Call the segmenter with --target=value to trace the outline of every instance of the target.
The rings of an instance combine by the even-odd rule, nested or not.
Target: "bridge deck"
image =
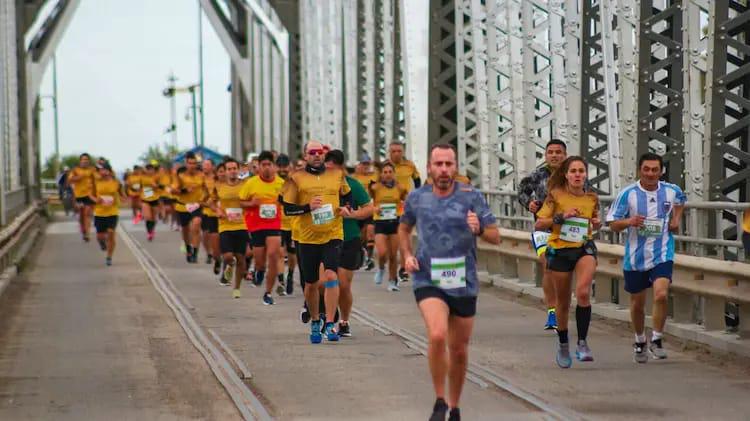
[[[0,419],[54,418],[59,419],[103,418],[115,414],[119,419],[176,418],[234,419],[240,416],[151,284],[131,249],[120,238],[113,268],[106,268],[95,243],[81,244],[74,222],[61,221],[50,225],[33,267],[5,293],[0,304]],[[353,336],[336,344],[309,345],[306,326],[296,320],[301,301],[298,288],[294,297],[279,297],[275,306],[262,306],[260,289],[243,286],[243,298],[233,301],[230,288],[220,287],[207,264],[187,265],[178,250],[178,233],[160,230],[154,243],[146,243],[142,227],[125,220],[120,227],[132,233],[139,255],[150,255],[181,296],[202,329],[216,333],[253,374],[246,383],[275,419],[425,419],[433,400],[426,360],[421,354],[424,331],[408,283],[399,294],[372,285],[372,273],[357,273],[354,290],[358,317],[352,320]],[[470,357],[474,364],[461,407],[466,419],[543,419],[545,409],[564,417],[599,419],[630,419],[634,416],[669,419],[744,419],[749,411],[750,369],[746,362],[682,348],[675,340],[668,341],[669,359],[637,366],[631,359],[632,335],[621,325],[594,319],[589,339],[597,361],[586,364],[576,363],[571,370],[559,370],[553,362],[554,333],[541,330],[544,314],[540,307],[489,287],[483,289]],[[496,386],[504,381],[526,401]]]

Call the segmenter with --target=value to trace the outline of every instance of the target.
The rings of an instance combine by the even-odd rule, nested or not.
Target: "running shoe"
[[[89,236],[87,235],[89,234],[83,234],[83,241],[85,242],[89,242],[90,240]]]
[[[408,272],[406,272],[405,268],[401,267],[398,272],[398,277],[401,282],[408,282],[409,280],[409,276]]]
[[[447,404],[443,398],[437,398],[435,403],[433,409],[432,415],[430,416],[429,421],[445,421],[446,414],[449,408]]]
[[[246,281],[248,281],[252,287],[255,287],[254,280],[254,275],[253,271],[249,270],[246,273],[245,277]]]
[[[352,336],[350,327],[349,323],[340,322],[338,326],[338,333],[340,337],[350,337]]]
[[[257,270],[253,278],[253,283],[256,287],[262,285],[264,281],[265,276],[259,276],[259,272]],[[265,275],[265,272],[262,273]]]
[[[656,359],[666,359],[667,355],[666,351],[663,347],[662,343],[662,339],[658,339],[656,340],[652,340],[649,349],[653,358]]]
[[[311,316],[306,304],[300,309],[300,321],[304,324],[310,322]]]
[[[388,291],[392,292],[396,292],[400,291],[399,287],[398,286],[398,281],[396,280],[391,280],[390,282],[389,280]]]
[[[383,278],[385,273],[385,269],[378,269],[378,270],[375,275],[375,284],[377,285],[381,285],[383,281]]]
[[[331,342],[335,342],[339,340],[339,336],[336,330],[335,329],[335,324],[332,322],[328,322],[325,326],[326,339]]]
[[[649,358],[646,349],[646,343],[634,343],[633,347],[634,357],[634,361],[637,363],[647,363]]]
[[[318,344],[322,342],[321,326],[322,324],[320,320],[316,320],[311,322],[310,341],[314,344]]]
[[[544,327],[544,330],[552,330],[557,328],[557,326],[556,313],[554,309],[549,309],[548,312],[548,316],[547,321]]]
[[[225,269],[224,268],[223,278],[226,282],[230,282],[233,278],[234,272],[234,265],[227,265]]]
[[[373,259],[368,257],[366,262],[365,269],[366,271],[370,271],[371,270],[375,267],[375,263]]]
[[[142,215],[141,213],[137,213],[133,220],[133,224],[139,224],[142,220]]]
[[[585,362],[589,362],[594,361],[593,354],[591,350],[588,346],[586,340],[579,340],[577,345],[576,352],[576,358],[580,361]]]
[[[273,299],[270,294],[266,293],[264,293],[262,300],[264,305],[274,305],[275,303]]]
[[[278,278],[278,283],[276,289],[277,295],[281,296],[285,296],[286,294],[286,288],[284,279],[283,275],[279,275]]]
[[[214,261],[213,272],[215,275],[219,275],[221,272],[221,266],[222,264],[221,259],[217,259],[215,260]]]
[[[235,299],[241,298],[241,294],[239,289],[234,289],[232,294]]]
[[[153,232],[148,232],[147,235],[147,239],[150,243],[151,242],[153,241],[155,237],[155,233]]]
[[[572,359],[570,353],[569,347],[569,343],[558,343],[558,346],[556,354],[556,361],[559,367],[566,369],[572,367]]]
[[[223,277],[224,276],[221,276],[219,281],[221,286],[230,286],[230,282],[225,280]]]
[[[110,257],[106,257],[105,262],[106,266],[112,266],[112,258]]]
[[[206,264],[210,264],[213,263],[213,256],[209,254],[208,254],[206,258]]]
[[[104,251],[106,251],[106,242],[103,240],[97,240],[101,250]]]
[[[452,408],[449,413],[448,421],[460,421],[461,419],[460,412],[459,408]]]

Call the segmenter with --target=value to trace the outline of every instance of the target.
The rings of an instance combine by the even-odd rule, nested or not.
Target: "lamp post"
[[[204,85],[203,62],[203,40],[202,17],[202,8],[200,4],[200,0],[198,0],[198,27],[199,37],[198,41],[199,51],[199,91],[200,129],[200,145],[204,146],[205,141],[204,116],[205,105],[204,104]]]

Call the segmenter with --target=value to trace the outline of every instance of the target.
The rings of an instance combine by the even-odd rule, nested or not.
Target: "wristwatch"
[[[554,215],[553,219],[553,223],[558,225],[562,225],[564,223],[565,219],[562,213],[557,213],[559,214]]]

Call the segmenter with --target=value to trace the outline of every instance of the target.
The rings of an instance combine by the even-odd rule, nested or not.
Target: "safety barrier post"
[[[725,330],[725,308],[726,302],[725,298],[708,296],[704,298],[703,325],[706,330]]]
[[[694,320],[693,315],[694,299],[692,295],[679,291],[672,291],[673,320],[678,323],[692,323]]]

